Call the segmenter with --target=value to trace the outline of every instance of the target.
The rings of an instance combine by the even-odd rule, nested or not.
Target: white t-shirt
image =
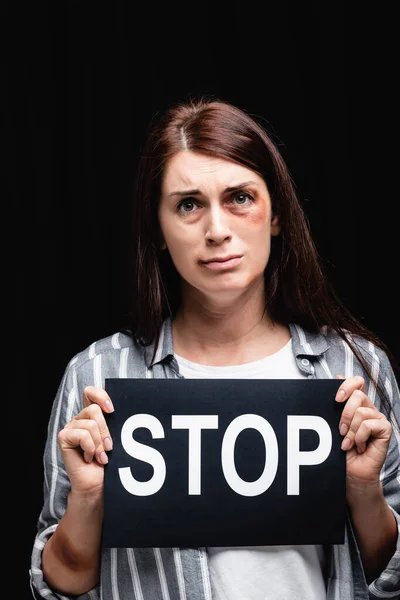
[[[219,547],[208,547],[210,576],[213,596],[214,600],[322,600],[326,598],[326,590],[323,574],[324,562],[325,558],[322,546],[308,545],[294,546]],[[293,353],[291,339],[280,351],[262,359],[241,365],[227,366],[207,366],[191,362],[175,354],[181,374],[186,378],[193,378],[284,379],[307,378],[297,366]]]

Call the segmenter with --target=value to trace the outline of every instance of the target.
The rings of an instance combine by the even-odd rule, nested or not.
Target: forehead
[[[227,187],[245,181],[251,180],[259,184],[264,183],[263,179],[254,171],[244,166],[229,160],[189,151],[183,151],[174,155],[167,163],[164,173],[162,188],[164,193],[168,193],[176,189],[197,189],[208,184],[215,184]]]

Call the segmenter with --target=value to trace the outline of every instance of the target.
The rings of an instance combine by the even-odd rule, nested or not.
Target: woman
[[[133,272],[133,308],[130,329],[98,341],[72,359],[66,369],[52,409],[45,451],[45,497],[32,556],[32,584],[38,594],[46,598],[64,597],[154,600],[247,599],[400,598],[400,545],[398,532],[400,519],[399,434],[399,391],[387,348],[343,307],[326,281],[284,161],[264,129],[245,112],[225,102],[200,100],[172,108],[152,126],[140,160],[134,193]],[[320,546],[180,549],[175,548],[113,549],[100,551],[104,469],[112,443],[103,413],[113,411],[112,402],[103,388],[105,377],[136,377],[343,378],[336,399],[344,405],[339,426],[347,459],[347,494],[348,516],[345,544],[324,549]]]

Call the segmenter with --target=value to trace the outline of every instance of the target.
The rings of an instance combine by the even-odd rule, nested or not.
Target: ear
[[[281,232],[281,228],[278,215],[277,215],[273,217],[271,221],[271,236],[277,236]]]

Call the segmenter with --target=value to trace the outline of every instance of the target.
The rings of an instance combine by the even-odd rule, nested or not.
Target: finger
[[[77,420],[83,419],[84,420],[89,419],[95,421],[97,424],[104,450],[108,451],[112,449],[113,445],[111,435],[108,427],[102,410],[100,406],[96,404],[91,404],[85,407],[75,418]]]
[[[360,390],[366,392],[365,381],[361,376],[353,376],[345,379],[343,384],[341,384],[337,392],[335,399],[338,402],[343,402],[348,399],[355,390]],[[342,379],[342,376],[337,376],[336,379]]]
[[[355,413],[358,408],[362,406],[372,407],[374,406],[365,393],[360,390],[354,390],[343,409],[339,425],[339,430],[341,435],[345,436],[348,432]]]
[[[379,418],[364,420],[359,427],[355,436],[355,442],[358,452],[362,453],[365,451],[368,440],[372,437],[377,440],[381,440],[382,444],[386,448],[390,438],[392,429],[390,422],[383,415]]]
[[[342,443],[341,448],[344,450],[348,450],[352,448],[354,444],[357,432],[359,429],[363,421],[369,419],[375,419],[380,418],[381,413],[374,407],[364,406],[359,406],[356,410],[350,424],[349,429],[345,438]]]
[[[104,455],[104,448],[101,435],[98,424],[95,420],[91,419],[74,419],[66,425],[65,428],[72,429],[83,429],[87,430],[90,434],[93,440],[95,447],[95,455],[98,462],[105,465]]]
[[[75,429],[65,428],[58,433],[58,439],[59,445],[62,451],[73,449],[81,448],[85,462],[89,463],[92,462],[95,452],[95,444],[92,437],[88,431],[84,429]]]
[[[113,412],[114,410],[113,404],[109,396],[106,391],[102,388],[91,386],[86,386],[83,391],[83,402],[84,406],[90,406],[91,404],[95,404],[99,406],[104,412],[109,413]]]

